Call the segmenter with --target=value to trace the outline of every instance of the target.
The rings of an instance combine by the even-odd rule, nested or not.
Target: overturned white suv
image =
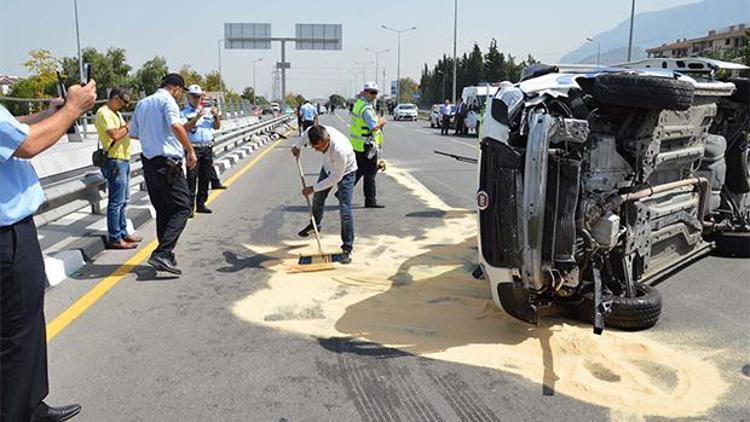
[[[606,326],[635,331],[653,326],[661,316],[661,295],[649,284],[710,251],[742,258],[750,257],[750,85],[748,79],[716,80],[717,71],[748,70],[746,66],[706,59],[651,59],[610,68],[593,68],[535,65],[527,69],[518,84],[503,83],[486,108],[480,146],[478,193],[480,262],[496,302],[512,316],[535,323],[539,306],[568,305],[580,319],[593,323],[597,334]]]

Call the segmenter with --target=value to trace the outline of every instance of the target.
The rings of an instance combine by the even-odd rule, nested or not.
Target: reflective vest
[[[375,111],[372,105],[362,98],[359,98],[355,103],[352,109],[352,113],[350,123],[350,140],[354,151],[361,152],[365,152],[365,144],[370,138],[379,145],[383,145],[383,137],[382,130],[377,130],[374,134],[367,124],[364,118],[364,113],[369,109]]]

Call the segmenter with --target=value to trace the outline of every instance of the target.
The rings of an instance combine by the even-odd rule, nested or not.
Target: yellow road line
[[[49,323],[46,328],[48,342],[54,338],[76,319],[80,316],[109,291],[121,281],[138,265],[147,259],[159,243],[154,239],[144,248],[139,251],[113,272],[99,282]],[[225,184],[229,186],[253,167],[283,139],[279,139],[270,145],[255,158],[226,180]],[[207,201],[207,205],[225,191],[219,190],[211,192]]]

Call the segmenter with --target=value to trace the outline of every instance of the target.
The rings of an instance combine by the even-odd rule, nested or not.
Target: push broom
[[[311,223],[312,224],[318,249],[318,254],[306,255],[301,255],[299,258],[298,264],[308,266],[309,270],[318,271],[330,270],[334,269],[332,262],[340,262],[342,258],[342,253],[326,253],[323,249],[317,224],[313,214],[312,204],[309,196],[305,196],[309,210]],[[306,186],[303,169],[299,155],[296,160],[301,182],[304,190]]]

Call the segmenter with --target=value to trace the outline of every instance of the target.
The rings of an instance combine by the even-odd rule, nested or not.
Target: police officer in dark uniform
[[[93,107],[96,99],[96,83],[92,81],[84,86],[74,86],[69,89],[66,104],[56,100],[49,110],[32,115],[15,118],[0,105],[0,422],[65,421],[77,415],[82,408],[78,405],[52,407],[43,402],[48,393],[46,326],[44,314],[44,296],[46,285],[45,265],[37,236],[33,215],[44,200],[44,195],[35,171],[28,160],[52,146],[62,137],[80,115]]]

